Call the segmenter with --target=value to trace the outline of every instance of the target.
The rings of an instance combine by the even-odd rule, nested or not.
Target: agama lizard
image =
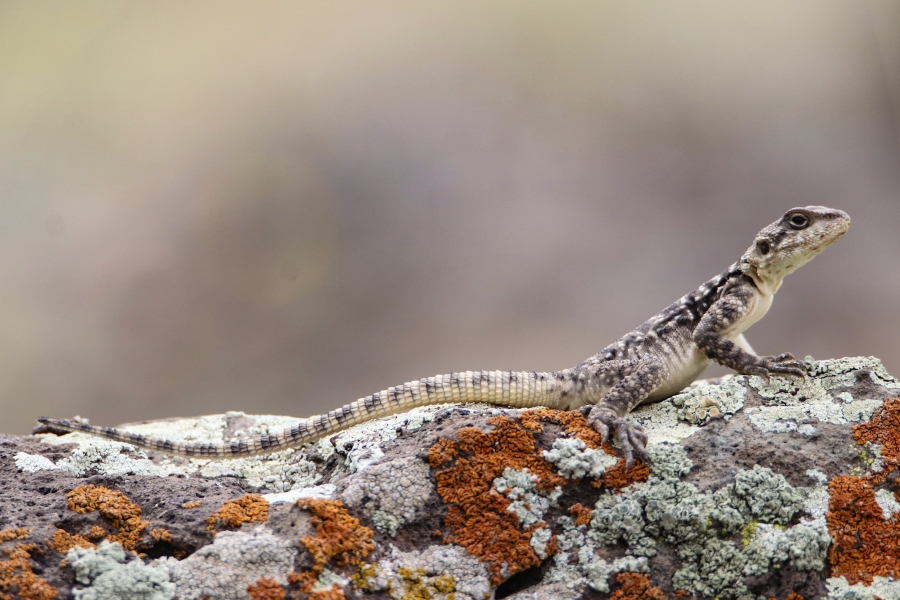
[[[851,221],[845,212],[824,207],[811,206],[789,210],[782,218],[760,231],[753,244],[737,262],[606,348],[574,367],[556,372],[465,371],[425,378],[377,392],[328,413],[312,417],[277,434],[217,443],[190,443],[158,439],[121,430],[90,425],[82,421],[39,418],[40,430],[80,431],[164,453],[203,458],[224,458],[269,453],[306,444],[354,425],[421,406],[457,402],[483,402],[517,408],[542,406],[565,410],[580,409],[606,442],[615,433],[629,469],[635,456],[644,459],[647,437],[642,428],[623,419],[636,405],[658,402],[684,389],[714,360],[740,374],[805,376],[805,365],[788,353],[772,356],[757,356],[742,333],[766,314],[784,277],[806,263],[845,234]]]

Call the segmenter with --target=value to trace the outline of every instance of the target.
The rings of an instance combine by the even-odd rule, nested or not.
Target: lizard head
[[[781,219],[766,227],[755,237],[754,244],[743,255],[739,264],[742,271],[753,279],[758,288],[764,295],[768,296],[776,292],[785,276],[805,264],[847,232],[850,224],[850,217],[842,211],[819,206],[808,206],[789,210]]]

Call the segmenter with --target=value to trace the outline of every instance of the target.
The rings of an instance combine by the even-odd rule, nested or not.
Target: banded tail
[[[271,453],[304,445],[363,422],[425,406],[447,403],[468,402],[482,402],[517,408],[559,405],[560,386],[555,374],[547,373],[503,371],[467,371],[425,378],[389,388],[361,399],[325,414],[311,417],[274,435],[265,435],[254,438],[212,443],[189,443],[155,438],[117,429],[92,425],[80,421],[62,420],[40,417],[37,421],[50,427],[67,431],[81,432],[168,454],[201,458],[227,458]]]

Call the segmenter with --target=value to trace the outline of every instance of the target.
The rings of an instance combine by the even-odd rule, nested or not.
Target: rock
[[[691,598],[895,598],[900,599],[900,498],[896,481],[900,462],[900,399],[900,385],[874,357],[807,362],[810,375],[804,380],[734,376],[699,382],[670,400],[637,409],[629,418],[649,434],[648,461],[628,471],[576,412],[503,409],[487,405],[432,406],[361,425],[307,447],[261,457],[215,461],[173,458],[78,434],[0,437],[0,507],[0,594],[29,597],[266,598],[363,598],[479,600],[483,598]],[[204,440],[265,434],[298,421],[290,418],[231,414],[147,423],[129,427],[147,435]]]

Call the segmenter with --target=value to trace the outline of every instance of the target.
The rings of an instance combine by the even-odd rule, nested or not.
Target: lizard
[[[327,413],[308,418],[277,433],[252,438],[210,443],[191,443],[154,438],[128,431],[92,425],[81,419],[63,420],[40,417],[37,432],[79,431],[167,454],[213,459],[266,454],[305,445],[362,422],[410,410],[415,407],[447,403],[483,402],[513,408],[543,407],[581,411],[606,442],[616,437],[629,470],[636,458],[645,460],[648,437],[641,427],[623,418],[638,405],[658,402],[683,390],[713,361],[744,375],[805,377],[805,365],[788,353],[772,356],[757,356],[742,334],[767,313],[784,277],[815,257],[847,232],[851,220],[845,212],[817,205],[790,209],[777,221],[761,230],[738,262],[673,303],[629,333],[572,368],[551,372],[479,371],[454,372],[416,380],[375,393]]]

